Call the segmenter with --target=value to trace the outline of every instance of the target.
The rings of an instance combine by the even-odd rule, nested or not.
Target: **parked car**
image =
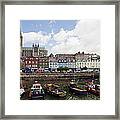
[[[25,73],[32,73],[32,72],[31,68],[25,67],[26,68],[22,69],[22,72]]]

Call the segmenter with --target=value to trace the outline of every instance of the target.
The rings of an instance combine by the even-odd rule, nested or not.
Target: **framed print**
[[[1,11],[1,76],[1,118],[6,119],[82,119],[119,119],[119,8],[120,6],[118,1],[109,1],[105,0],[99,1],[71,1],[73,0],[65,1],[14,1],[3,1],[1,4],[2,13]]]

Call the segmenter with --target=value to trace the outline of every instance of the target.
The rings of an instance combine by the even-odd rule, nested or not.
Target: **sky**
[[[91,19],[84,19],[82,20],[21,20],[20,23],[20,27],[23,37],[23,46],[26,47],[32,47],[33,42],[34,43],[38,44],[39,42],[39,46],[44,47],[48,50],[48,54],[52,53],[55,54],[74,54],[80,51],[80,52],[91,53],[95,53],[100,54],[100,22],[99,20]]]

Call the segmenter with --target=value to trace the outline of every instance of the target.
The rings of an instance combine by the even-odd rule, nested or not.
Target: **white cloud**
[[[75,25],[74,33],[79,36],[89,34],[94,31],[98,30],[99,28],[99,23],[100,25],[99,20],[79,20],[81,21],[77,22],[76,27]]]
[[[59,33],[58,33],[54,35],[54,39],[58,44],[54,46],[51,50],[51,52],[58,53],[74,53],[80,51],[91,52],[100,54],[100,21],[98,20],[81,20],[76,22],[78,23],[76,24],[75,29],[74,29],[70,31],[66,31],[63,29],[60,30]]]
[[[65,42],[68,36],[66,31],[62,28],[61,28],[59,33],[54,34],[53,39],[54,37],[54,40],[58,43]]]
[[[42,45],[47,46],[49,43],[50,48],[49,53],[51,53],[51,52],[55,54],[60,53],[75,53],[79,51],[83,51],[88,53],[92,53],[91,52],[100,54],[100,21],[98,20],[81,20],[76,22],[76,25],[74,29],[69,31],[62,28],[61,28],[59,32],[55,34],[54,32],[53,34],[53,29],[51,33],[52,34],[47,35],[46,33],[41,32],[41,31],[37,33],[35,32],[24,33],[24,36],[25,46],[28,45],[32,45],[32,43],[40,43],[40,45]],[[48,41],[52,39],[53,36],[53,40],[52,43],[51,43]],[[50,21],[50,24],[54,23],[56,21]],[[54,47],[53,45],[54,43]]]
[[[44,45],[47,44],[48,40],[50,39],[50,35],[45,35],[45,34],[41,32],[36,32],[38,33],[34,32],[30,32],[28,33],[24,33],[24,46],[27,46],[28,44],[28,46],[33,44],[34,43],[40,43],[40,45]]]
[[[77,37],[71,37],[69,38],[68,38],[66,42],[61,42],[61,43],[56,45],[52,48],[51,52],[56,54],[57,53],[75,53],[79,51],[81,49],[79,48],[80,44],[79,41]]]

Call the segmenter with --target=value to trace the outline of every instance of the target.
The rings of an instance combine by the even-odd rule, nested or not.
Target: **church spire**
[[[22,33],[20,28],[20,46],[22,49],[23,45],[23,38]]]

